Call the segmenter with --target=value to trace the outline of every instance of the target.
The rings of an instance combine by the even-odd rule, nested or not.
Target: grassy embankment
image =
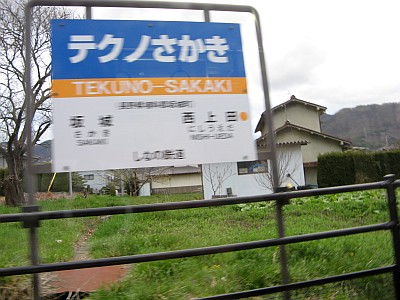
[[[97,228],[89,240],[92,257],[96,258],[192,248],[265,239],[276,238],[275,210],[271,203],[256,204],[125,215],[116,215],[101,223],[97,217],[47,221],[43,221],[40,228],[40,243],[42,262],[69,261],[73,256],[73,245],[91,228]],[[132,267],[126,279],[109,290],[102,290],[91,295],[90,299],[186,299],[280,284],[278,247],[267,248],[191,258],[138,264]],[[290,274],[293,282],[393,264],[393,257],[390,233],[378,232],[297,244],[287,246]],[[386,200],[383,191],[364,192],[297,199],[285,207],[286,235],[295,235],[372,224],[388,220]],[[384,275],[312,288],[294,293],[298,298],[323,299],[393,299],[392,275]],[[99,196],[86,199],[44,201],[40,203],[42,210],[52,210],[189,200],[199,195],[182,195],[177,197],[150,197],[122,198]],[[27,255],[27,233],[17,224],[1,224],[0,247],[0,267],[28,264]],[[0,207],[0,213],[15,212],[15,209]]]

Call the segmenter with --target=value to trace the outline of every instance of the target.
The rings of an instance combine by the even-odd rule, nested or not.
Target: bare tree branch
[[[26,150],[26,132],[32,129],[32,143],[36,144],[51,125],[51,95],[50,86],[51,64],[50,49],[51,45],[50,34],[50,20],[56,18],[74,17],[72,11],[63,8],[51,7],[35,7],[32,11],[31,36],[31,65],[33,104],[33,125],[26,123],[26,102],[27,86],[25,82],[25,69],[27,62],[25,55],[25,16],[24,16],[26,0],[0,0],[0,125],[0,153],[6,159],[9,171],[9,175],[6,192],[6,203],[10,205],[21,205],[25,202],[22,186],[23,161]]]
[[[278,169],[278,186],[282,185],[288,177],[288,175],[291,176],[299,168],[298,163],[294,161],[293,153],[287,150],[281,148],[277,153]],[[268,171],[263,173],[256,174],[255,179],[259,186],[270,190],[274,190],[274,181],[273,174],[268,166]]]
[[[130,196],[137,196],[139,192],[145,184],[157,182],[160,177],[166,176],[171,167],[156,167],[152,168],[125,169],[115,170],[113,171],[114,175],[115,184],[118,185],[123,184],[128,187],[128,192]]]
[[[216,196],[219,191],[219,195],[223,194],[222,193],[222,190],[223,184],[229,177],[233,176],[233,173],[230,164],[226,164],[223,168],[222,165],[216,164],[206,164],[203,168],[203,176],[210,184],[213,191],[213,195]]]

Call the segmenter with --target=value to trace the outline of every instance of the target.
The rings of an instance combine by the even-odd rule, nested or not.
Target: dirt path
[[[101,287],[105,287],[110,284],[118,281],[124,277],[128,270],[128,266],[124,265],[118,265],[114,266],[110,266],[71,270],[61,271],[44,274],[42,277],[43,295],[67,293],[73,297],[73,294],[86,293],[95,291]],[[95,229],[92,227],[76,245],[74,251],[74,261],[91,259],[89,249],[88,239],[93,233]],[[75,297],[75,298],[67,298],[70,299],[80,299]]]

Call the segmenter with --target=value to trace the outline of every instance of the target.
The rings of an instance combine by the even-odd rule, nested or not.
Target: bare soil
[[[110,266],[53,272],[40,274],[41,292],[42,296],[48,299],[52,299],[52,295],[68,294],[68,299],[79,299],[79,295],[95,291],[100,288],[106,288],[111,284],[121,280],[127,273],[129,266],[124,265]],[[0,300],[6,299],[11,300],[16,299],[20,300],[25,299],[30,299],[31,294],[30,285],[30,275],[24,280],[18,283],[23,287],[12,286],[10,291],[7,287],[0,288]],[[91,259],[88,240],[96,229],[95,225],[90,227],[84,236],[76,244],[74,248],[74,256],[73,261],[87,260]],[[36,200],[52,200],[62,198],[69,198],[68,193],[56,193],[49,192],[45,193],[36,193]],[[5,201],[4,197],[0,195],[0,205],[4,205]],[[107,221],[110,216],[98,218],[101,221]]]
[[[88,293],[93,292],[100,288],[106,288],[111,284],[121,280],[127,273],[129,266],[125,265],[118,265],[114,266],[110,266],[70,270],[47,273],[42,276],[43,295],[69,293],[70,295],[82,293]],[[78,261],[91,259],[90,254],[88,240],[96,228],[91,228],[76,245],[74,251],[74,261]],[[106,221],[109,218],[102,218],[102,221]]]

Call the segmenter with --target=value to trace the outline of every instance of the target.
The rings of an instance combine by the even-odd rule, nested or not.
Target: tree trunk
[[[23,153],[22,149],[16,149],[12,152],[8,154],[10,155],[6,158],[7,163],[8,175],[4,179],[4,187],[5,201],[6,205],[13,206],[23,206],[26,202],[24,195],[23,184],[22,180],[23,176],[23,157]]]
[[[137,196],[137,186],[136,181],[132,181],[134,182],[131,182],[131,187],[130,185],[131,191],[131,196],[133,197]]]
[[[18,178],[14,175],[9,175],[5,177],[4,182],[5,203],[9,206],[23,206],[26,202],[24,195],[22,183],[22,180]]]

